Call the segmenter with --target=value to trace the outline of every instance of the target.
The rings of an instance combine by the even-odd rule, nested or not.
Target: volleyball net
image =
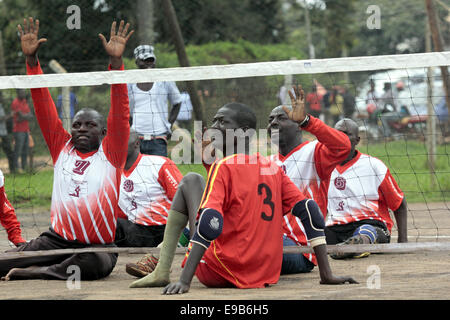
[[[120,83],[128,84],[174,82],[182,97],[182,107],[168,142],[168,155],[177,165],[183,174],[193,171],[206,175],[203,166],[194,159],[191,148],[182,148],[181,144],[191,141],[197,131],[209,126],[218,109],[228,102],[239,102],[249,105],[257,114],[257,151],[268,154],[278,151],[270,145],[266,130],[271,110],[281,104],[291,104],[287,93],[293,85],[301,84],[305,91],[308,111],[333,127],[341,118],[351,118],[358,124],[361,141],[356,149],[383,160],[405,195],[408,206],[408,236],[410,242],[450,242],[450,166],[448,146],[450,135],[448,109],[445,86],[446,82],[440,72],[450,64],[450,52],[429,53],[305,60],[295,60],[206,66],[66,73],[54,62],[43,66],[45,75],[17,75],[0,77],[0,90],[5,114],[10,114],[10,106],[22,88],[26,91],[31,111],[33,107],[29,92],[31,88],[48,87],[59,110],[59,116],[69,132],[74,113],[82,108],[89,107],[97,110],[106,117],[110,108],[109,85]],[[31,169],[10,173],[5,153],[2,168],[5,178],[5,188],[9,200],[14,207],[27,240],[46,230],[50,224],[49,212],[53,174],[51,160],[46,145],[36,121],[30,120],[30,126],[33,142]],[[399,250],[396,241],[396,225],[393,226],[391,250]],[[316,138],[305,131],[304,140],[312,140]],[[136,95],[160,95],[149,90]],[[13,142],[12,149],[17,142],[10,130],[8,135]],[[6,234],[2,232],[0,240],[7,243]],[[167,111],[161,111],[167,118],[171,109],[169,105]],[[141,117],[137,114],[132,121],[139,121]],[[376,250],[385,250],[385,245]]]

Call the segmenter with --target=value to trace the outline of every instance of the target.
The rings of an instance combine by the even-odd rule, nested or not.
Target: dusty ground
[[[24,299],[53,300],[65,299],[86,300],[217,300],[225,302],[229,300],[309,300],[317,299],[324,300],[367,300],[392,300],[430,299],[435,300],[450,299],[450,251],[400,254],[373,254],[366,258],[347,261],[329,259],[335,275],[352,275],[360,284],[333,286],[319,285],[319,274],[317,268],[308,274],[282,276],[277,284],[263,289],[207,289],[194,278],[190,292],[179,296],[162,296],[160,288],[130,289],[129,284],[135,279],[125,273],[125,264],[139,259],[142,254],[121,254],[114,270],[110,276],[102,280],[90,282],[81,282],[80,289],[69,289],[65,281],[53,281],[33,280],[0,282],[0,299]],[[450,211],[445,203],[436,204],[419,204],[410,206],[409,232],[410,242],[421,241],[450,241]],[[49,213],[45,212],[18,212],[18,216],[24,226],[24,234],[28,240],[48,228]],[[180,264],[183,257],[180,253],[175,259],[172,279],[177,280],[180,273]],[[4,232],[0,232],[0,249],[4,250],[10,248]],[[435,228],[437,222],[440,228]],[[394,243],[396,231],[394,231]]]

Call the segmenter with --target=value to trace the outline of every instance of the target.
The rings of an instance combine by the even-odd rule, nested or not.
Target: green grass
[[[31,173],[24,173],[12,175],[7,173],[5,176],[5,190],[9,200],[16,209],[30,209],[38,207],[50,208],[53,183],[53,170],[46,169]],[[191,171],[196,172],[202,175],[206,178],[206,172],[203,166],[198,164],[189,165],[183,164],[178,166],[182,174],[184,175]]]
[[[5,175],[5,190],[9,200],[17,210],[26,208],[29,209],[37,207],[45,207],[50,208],[53,183],[53,170],[43,170],[33,173],[24,173],[12,175],[10,174]]]
[[[427,153],[425,143],[416,141],[395,141],[395,142],[365,145],[357,146],[360,151],[376,157],[383,161],[389,168],[400,187],[405,192],[408,203],[444,201],[450,199],[450,160],[449,147],[445,145],[439,145],[437,149],[435,173],[436,185],[432,187],[430,170],[427,165]],[[27,173],[12,175],[5,175],[5,189],[9,199],[16,209],[30,209],[38,207],[50,208],[53,180],[53,170],[41,170],[35,173]],[[183,176],[189,172],[197,172],[206,178],[206,172],[203,166],[199,164],[183,164],[178,166]]]
[[[376,157],[381,160],[387,165],[399,186],[405,194],[407,202],[431,202],[448,200],[450,197],[450,161],[449,146],[445,145],[441,145],[437,146],[435,168],[432,175],[428,165],[428,157],[427,146],[423,141],[395,141],[387,143],[371,144],[357,147],[361,152],[369,154]],[[435,179],[435,184],[433,187],[432,180],[433,176]]]

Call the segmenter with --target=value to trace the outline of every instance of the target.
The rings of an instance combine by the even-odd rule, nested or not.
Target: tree
[[[178,0],[173,0],[173,3],[185,41],[190,44],[202,44],[217,41],[235,41],[242,39],[257,43],[273,43],[282,42],[285,36],[284,23],[281,14],[281,0],[192,0],[188,1]],[[158,41],[163,42],[169,42],[171,38],[170,29],[167,25],[165,17],[159,13],[157,19],[156,28],[159,35]],[[158,4],[162,0],[156,0]],[[158,8],[162,5],[154,5]]]

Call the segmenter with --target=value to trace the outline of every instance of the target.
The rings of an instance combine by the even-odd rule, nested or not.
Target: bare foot
[[[19,279],[34,279],[39,278],[39,277],[43,272],[46,268],[47,267],[32,266],[31,267],[23,268],[12,268],[5,276],[0,279],[3,281],[7,281]]]

